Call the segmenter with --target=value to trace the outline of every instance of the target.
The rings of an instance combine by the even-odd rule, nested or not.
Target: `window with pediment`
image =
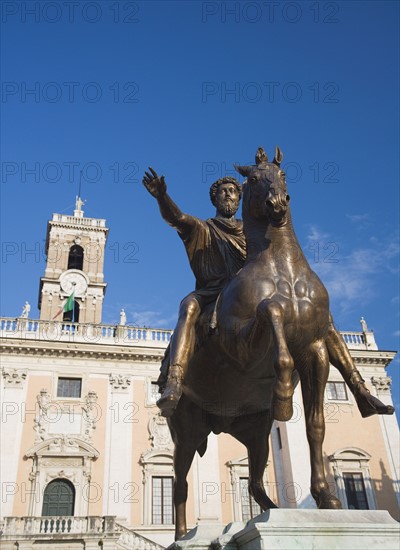
[[[344,448],[329,456],[329,460],[332,465],[337,489],[338,497],[342,503],[343,508],[352,509],[376,509],[376,502],[371,477],[369,465],[371,455],[359,448]]]

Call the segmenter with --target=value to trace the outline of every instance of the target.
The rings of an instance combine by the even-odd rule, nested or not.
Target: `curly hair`
[[[228,176],[224,176],[226,177],[221,178],[216,181],[211,185],[209,193],[210,193],[210,198],[213,205],[216,206],[216,195],[219,187],[223,184],[234,184],[237,189],[239,196],[239,200],[241,199],[242,193],[242,187],[239,181],[233,177]]]

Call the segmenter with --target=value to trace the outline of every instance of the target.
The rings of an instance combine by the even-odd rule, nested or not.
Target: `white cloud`
[[[360,308],[360,301],[367,303],[378,293],[380,281],[379,275],[384,272],[399,273],[398,265],[399,245],[396,237],[391,236],[381,239],[373,237],[366,241],[366,245],[355,248],[345,256],[341,250],[338,243],[334,243],[332,237],[315,226],[311,226],[307,239],[308,248],[313,248],[313,257],[308,254],[311,268],[317,272],[329,292],[331,300],[343,313]],[[315,252],[316,241],[319,245],[319,254],[316,259]],[[332,242],[331,247],[325,246]],[[334,255],[329,253],[335,251]]]
[[[363,222],[370,221],[370,217],[369,214],[365,213],[367,214],[356,214],[350,215],[352,214],[346,214],[346,217],[352,222],[357,224]]]
[[[126,308],[127,316],[127,325],[133,325],[143,327],[172,329],[175,327],[176,319],[177,315],[166,316],[160,311],[145,310],[131,309],[128,307]]]
[[[325,242],[330,240],[329,238],[329,234],[327,233],[322,232],[318,227],[314,225],[310,225],[309,228],[309,232],[306,238],[307,240],[307,245],[317,242],[325,241]]]
[[[367,228],[370,227],[373,222],[370,215],[367,213],[363,213],[365,214],[346,214],[347,219],[351,221],[352,224],[354,224],[356,230],[362,230]]]
[[[177,318],[178,306],[177,304],[176,312],[169,314],[165,310],[165,304],[162,304],[158,310],[155,308],[149,309],[149,304],[145,305],[138,303],[125,303],[112,306],[106,306],[103,312],[104,323],[115,325],[119,319],[119,313],[122,307],[124,308],[126,315],[126,325],[131,326],[157,328],[174,329]]]

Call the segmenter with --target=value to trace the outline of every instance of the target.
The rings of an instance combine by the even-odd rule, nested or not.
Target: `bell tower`
[[[46,241],[46,264],[45,275],[40,280],[38,307],[40,311],[40,320],[50,321],[54,318],[82,323],[101,323],[103,301],[107,285],[104,281],[104,256],[108,230],[105,219],[89,218],[85,217],[82,208],[84,201],[77,195],[74,215],[54,214],[48,223]]]

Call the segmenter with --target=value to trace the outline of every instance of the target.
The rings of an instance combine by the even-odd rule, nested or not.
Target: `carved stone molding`
[[[49,443],[48,450],[53,452],[62,453],[75,453],[79,451],[79,444],[77,440],[67,435],[62,435],[64,436],[56,437]]]
[[[34,424],[33,428],[36,433],[35,439],[35,443],[45,440],[48,436],[48,428],[47,413],[48,409],[51,399],[47,389],[43,388],[37,396],[37,401],[39,408],[34,420]]]
[[[78,468],[82,466],[83,462],[82,457],[70,458],[72,457],[64,457],[60,458],[56,457],[52,457],[50,458],[48,457],[40,460],[40,467],[50,467],[55,468],[59,467],[64,468]],[[79,446],[78,449],[79,451]]]
[[[82,406],[82,410],[83,418],[85,423],[84,432],[83,436],[86,441],[91,441],[93,432],[96,428],[95,424],[101,415],[101,411],[99,411],[99,405],[97,404],[98,396],[95,391],[89,391],[85,399],[85,405]]]
[[[98,398],[96,391],[89,391],[85,398],[85,402],[79,406],[79,410],[72,409],[72,414],[70,405],[51,400],[50,394],[44,387],[37,396],[37,412],[34,419],[33,428],[36,433],[35,440],[35,444],[46,440],[50,437],[54,437],[57,443],[63,441],[63,446],[68,445],[73,447],[72,443],[75,436],[89,442],[92,440],[93,432],[96,428],[96,423],[101,416],[101,409],[97,402]],[[70,422],[62,421],[63,417],[69,418]],[[71,419],[76,419],[77,423],[71,423]],[[72,432],[72,427],[77,430]]]
[[[110,374],[109,377],[109,381],[111,385],[114,390],[119,391],[126,392],[131,383],[131,376],[127,375],[117,374],[118,375]]]
[[[151,447],[154,449],[173,449],[173,443],[167,423],[166,419],[159,413],[152,416],[149,422],[148,427],[150,435]]]
[[[372,384],[376,387],[376,390],[378,394],[386,394],[390,393],[390,388],[392,381],[391,377],[385,376],[387,377],[373,377],[371,380]]]
[[[23,388],[24,382],[27,376],[27,370],[23,369],[11,369],[3,368],[2,372],[5,383],[5,388]]]

